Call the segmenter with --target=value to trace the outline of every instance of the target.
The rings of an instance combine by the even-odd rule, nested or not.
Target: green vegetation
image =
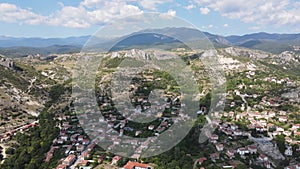
[[[56,123],[54,119],[54,115],[44,110],[39,116],[39,121],[40,125],[31,129],[28,133],[24,134],[17,134],[13,139],[17,141],[19,145],[15,146],[15,150],[7,150],[11,154],[0,167],[3,169],[35,169],[42,168],[46,169],[48,168],[46,163],[42,163],[45,158],[45,155],[49,149],[53,139],[59,134],[59,129],[55,127]]]

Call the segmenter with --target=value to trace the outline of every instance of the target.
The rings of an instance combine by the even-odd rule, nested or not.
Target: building
[[[56,168],[57,169],[67,169],[67,166],[63,164],[59,164]]]
[[[219,151],[223,151],[224,146],[222,145],[224,144],[217,144],[215,145],[218,152]]]
[[[114,165],[118,164],[116,163],[122,158],[119,156],[115,156],[114,158],[113,156],[112,163],[110,164]]]
[[[147,164],[143,164],[141,163],[128,161],[126,165],[122,167],[124,168],[121,169],[152,169],[152,167]]]
[[[296,165],[292,165],[290,166],[284,168],[286,169],[300,169],[300,163]]]
[[[220,158],[220,154],[218,153],[214,153],[210,154],[210,157],[213,162],[214,162]]]
[[[235,156],[235,151],[233,150],[228,150],[227,149],[226,154],[229,158],[229,159],[233,159]]]
[[[249,153],[249,150],[245,148],[238,148],[237,153],[241,156],[243,156]]]
[[[76,156],[72,154],[70,155],[63,160],[62,164],[69,166],[73,164],[75,161],[76,160]]]
[[[216,143],[218,139],[218,135],[214,134],[212,136],[211,134],[210,140],[212,143]]]
[[[257,158],[261,161],[268,161],[268,157],[266,155],[262,154]]]
[[[250,154],[254,154],[257,153],[257,147],[255,146],[251,145],[247,147]]]
[[[287,147],[284,154],[287,156],[292,156],[293,155],[293,151],[291,146],[287,146]]]
[[[203,157],[198,159],[198,164],[200,165],[204,163],[207,159],[206,157]]]

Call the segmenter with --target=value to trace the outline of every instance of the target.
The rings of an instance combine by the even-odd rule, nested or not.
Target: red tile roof
[[[67,166],[63,164],[61,164],[57,166],[56,169],[66,169]]]
[[[147,168],[148,166],[149,165],[140,163],[136,162],[132,162],[131,161],[127,162],[127,164],[122,168],[129,169],[133,169],[134,167]]]

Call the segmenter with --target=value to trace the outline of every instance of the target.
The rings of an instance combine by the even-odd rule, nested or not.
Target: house
[[[293,155],[293,151],[291,146],[287,146],[287,147],[284,153],[286,156],[292,156]]]
[[[243,155],[249,154],[249,150],[246,148],[238,148],[237,153],[241,156],[245,156]]]
[[[148,125],[148,130],[153,130],[155,126],[154,125],[150,125],[149,127]]]
[[[64,140],[61,139],[57,139],[57,144],[63,144]]]
[[[63,160],[62,164],[69,166],[73,164],[75,161],[76,160],[76,156],[72,154],[70,155]]]
[[[258,160],[263,161],[268,161],[268,157],[266,155],[262,154],[258,157]]]
[[[214,162],[218,159],[220,158],[220,154],[218,153],[213,153],[209,155],[211,156],[210,157],[213,162]]]
[[[251,145],[247,147],[248,150],[250,154],[254,154],[257,153],[257,147],[253,145]]]
[[[64,134],[65,135],[61,135],[61,138],[63,141],[67,141],[68,139],[68,135]]]
[[[84,145],[78,145],[77,147],[76,145],[76,149],[78,152],[82,152],[84,149]]]
[[[300,162],[299,164],[293,165],[286,167],[284,168],[287,169],[300,169]]]
[[[281,111],[283,110],[279,111],[279,115],[282,116],[286,116],[287,114],[287,112],[285,111]]]
[[[264,132],[264,128],[262,126],[258,125],[256,127],[256,131],[259,132]]]
[[[88,145],[90,142],[91,141],[87,139],[83,139],[85,140],[82,140],[82,144],[84,145]]]
[[[198,159],[198,164],[200,165],[204,163],[207,159],[206,157],[203,157]]]
[[[265,161],[264,164],[264,166],[268,169],[272,168],[271,167],[271,165],[269,161]]]
[[[78,136],[78,141],[83,141],[84,140],[84,136],[83,135],[79,135],[81,136]]]
[[[235,112],[231,111],[228,113],[230,117],[234,117],[234,113]]]
[[[287,122],[288,118],[285,116],[279,116],[278,118],[279,122]]]
[[[79,169],[92,169],[92,167],[90,166],[80,166]]]
[[[102,163],[104,158],[103,157],[99,157],[97,161],[99,165],[100,164]]]
[[[224,144],[217,144],[215,145],[218,152],[219,151],[223,151],[224,146],[222,145]]]
[[[210,140],[212,143],[216,143],[218,139],[218,135],[214,134],[212,136],[211,134]]]
[[[237,130],[238,128],[238,126],[236,125],[232,125],[229,127],[233,130]]]
[[[234,158],[235,156],[235,151],[233,150],[228,150],[227,149],[226,154],[229,158],[230,159]]]
[[[227,135],[232,135],[234,133],[230,130],[224,130],[223,132]]]
[[[239,130],[235,130],[234,133],[235,136],[241,136],[243,133]]]
[[[201,110],[198,110],[197,113],[197,115],[201,115],[205,113]]]
[[[285,137],[286,142],[291,143],[294,141],[289,137]]]
[[[89,151],[93,150],[96,145],[97,144],[94,143],[90,144],[87,148],[88,152]]]
[[[152,167],[146,164],[143,164],[141,163],[128,161],[126,165],[122,167],[124,168],[121,169],[151,169]]]
[[[88,166],[89,165],[89,161],[87,160],[80,160],[78,164],[81,166]]]
[[[292,133],[289,131],[285,131],[282,133],[286,136],[291,136]]]
[[[300,128],[300,124],[293,124],[292,129],[295,130],[296,130]]]
[[[116,163],[122,158],[119,156],[115,156],[114,158],[113,156],[112,163],[110,164],[114,165],[118,164]]]
[[[57,169],[67,169],[67,166],[63,164],[59,164],[56,168]]]
[[[65,152],[65,155],[68,155],[72,148],[72,145],[68,145],[68,146]]]
[[[285,130],[281,127],[277,127],[276,131],[280,132],[284,132]]]
[[[90,157],[90,151],[86,151],[81,155],[81,159],[83,159],[83,160]]]

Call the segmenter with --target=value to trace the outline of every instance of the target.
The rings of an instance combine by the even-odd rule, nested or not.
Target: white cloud
[[[31,24],[38,24],[43,21],[44,17],[40,15],[38,15],[26,9],[22,9],[13,4],[5,3],[0,3],[0,20],[6,22],[12,22],[10,23],[18,22],[23,23],[23,22]]]
[[[259,30],[261,28],[258,26],[252,26],[254,27],[250,27],[249,30]]]
[[[235,0],[224,0],[220,1],[208,0],[192,0],[199,6],[205,6],[213,10],[219,12],[223,16],[232,19],[238,19],[244,22],[249,23],[256,23],[259,25],[269,25],[271,24],[275,26],[289,25],[293,25],[300,24],[300,7],[299,2],[295,2],[291,0],[242,0],[237,1]]]
[[[165,13],[160,14],[160,17],[167,19],[171,19],[176,16],[176,11],[171,9],[169,10]]]
[[[95,24],[103,24],[115,19],[132,15],[137,15],[142,13],[143,11],[136,6],[127,3],[126,0],[113,0],[109,1],[97,0],[85,0],[78,6],[65,6],[60,2],[61,9],[55,13],[48,16],[44,16],[33,12],[27,9],[23,9],[13,4],[5,3],[0,3],[0,20],[2,21],[22,24],[24,23],[32,25],[43,24],[56,26],[60,26],[78,28],[87,28]]]
[[[214,28],[214,25],[211,24],[207,26],[203,26],[200,28],[205,29],[210,29]]]
[[[229,27],[229,25],[228,24],[224,24],[223,27]]]
[[[201,14],[207,15],[208,13],[209,15],[210,9],[206,7],[202,8],[201,6],[200,10]]]
[[[193,4],[189,4],[191,5],[185,6],[185,10],[186,9],[188,10],[193,9],[197,7]]]
[[[158,5],[174,1],[172,0],[138,0],[139,4],[145,9],[152,10],[158,10],[156,9],[157,5]]]

